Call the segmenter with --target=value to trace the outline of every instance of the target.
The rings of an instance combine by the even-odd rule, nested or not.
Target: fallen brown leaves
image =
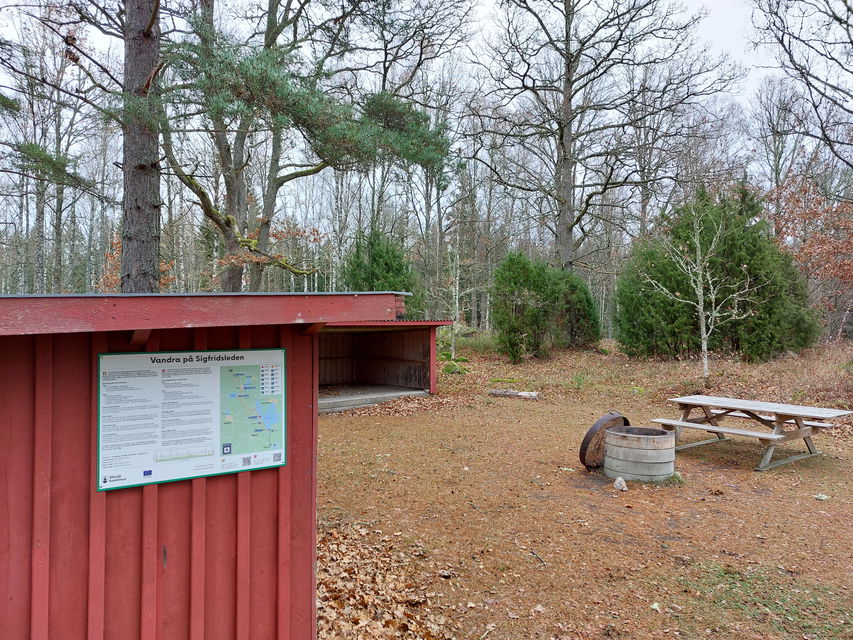
[[[371,406],[348,410],[332,415],[343,416],[410,416],[432,410],[453,408],[468,405],[472,399],[464,396],[456,396],[436,395],[434,396],[406,396]]]
[[[611,480],[578,467],[577,448],[592,422],[613,407],[641,426],[656,416],[675,416],[667,398],[694,392],[834,407],[851,406],[853,344],[828,345],[759,365],[715,358],[712,377],[706,388],[698,361],[638,361],[614,352],[559,352],[547,360],[510,365],[500,357],[472,355],[466,375],[439,374],[439,397],[408,397],[374,407],[320,417],[318,502],[325,517],[371,524],[321,527],[319,627],[321,639],[404,638],[494,640],[681,640],[711,636],[725,640],[796,640],[835,637],[850,628],[837,612],[849,599],[851,576],[837,568],[847,565],[848,523],[852,421],[849,417],[815,441],[825,454],[760,474],[752,471],[761,449],[745,438],[682,452],[676,462],[685,482],[661,487],[631,483],[627,495],[614,491]],[[487,397],[486,390],[501,386],[543,392],[537,403]],[[743,575],[747,597],[736,600],[727,595],[734,575]],[[778,594],[791,595],[790,611],[782,612]],[[802,443],[788,443],[792,454],[803,448]]]
[[[436,594],[428,592],[417,582],[415,555],[422,553],[417,544],[397,548],[397,537],[357,525],[339,524],[320,527],[318,546],[318,582],[317,597],[318,619],[318,639],[343,638],[353,640],[390,638],[408,640],[452,640],[456,638],[456,626],[441,612],[443,608],[432,600]]]

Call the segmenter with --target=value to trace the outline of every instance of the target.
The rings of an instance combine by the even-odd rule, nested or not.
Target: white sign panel
[[[285,349],[261,350],[208,351],[117,354],[99,354],[99,432],[98,491],[285,465]]]

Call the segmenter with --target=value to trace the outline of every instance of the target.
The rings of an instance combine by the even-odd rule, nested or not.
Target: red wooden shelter
[[[435,328],[442,323],[397,323],[403,296],[392,293],[363,294],[251,294],[4,297],[0,299],[0,634],[4,638],[118,640],[308,639],[316,636],[315,608],[317,391],[320,378],[320,335],[333,335],[328,352],[358,377],[435,390]],[[98,354],[232,350],[281,349],[286,350],[286,462],[285,466],[98,492]],[[348,336],[347,330],[370,335],[366,342]]]

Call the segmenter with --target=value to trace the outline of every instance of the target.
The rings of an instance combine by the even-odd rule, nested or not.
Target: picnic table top
[[[747,400],[735,398],[700,395],[692,395],[668,399],[672,402],[687,405],[710,407],[757,412],[763,412],[781,416],[823,419],[830,419],[853,414],[852,410],[842,410],[800,405],[775,403]]]

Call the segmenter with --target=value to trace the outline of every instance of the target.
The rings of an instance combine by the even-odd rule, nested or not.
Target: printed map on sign
[[[221,439],[223,455],[240,455],[272,449],[281,449],[284,434],[283,415],[283,374],[281,365],[260,365],[224,366],[220,368],[220,379]]]

